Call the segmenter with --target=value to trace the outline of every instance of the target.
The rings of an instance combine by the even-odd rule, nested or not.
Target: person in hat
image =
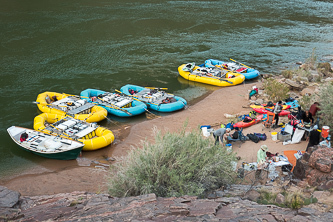
[[[221,128],[213,132],[213,135],[215,139],[215,145],[219,144],[219,138],[221,141],[223,145],[223,139],[225,134],[230,132],[232,130],[229,128]]]
[[[258,90],[257,86],[253,86],[252,89],[249,94],[249,101],[253,95],[254,96],[258,94]]]
[[[262,171],[266,166],[266,162],[268,159],[266,152],[268,151],[268,149],[267,145],[261,145],[261,146],[257,153],[257,170],[255,174],[255,178],[258,179],[260,179],[260,176]]]
[[[306,152],[308,152],[308,148],[312,146],[317,145],[320,143],[320,139],[321,135],[319,131],[318,132],[318,127],[319,126],[315,125],[307,138],[307,141],[309,141],[308,146],[307,144]]]

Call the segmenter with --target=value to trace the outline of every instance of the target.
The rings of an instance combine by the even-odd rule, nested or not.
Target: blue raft
[[[205,63],[201,66],[209,67],[207,68],[212,68],[217,67],[230,70],[236,72],[240,73],[245,76],[245,80],[249,80],[255,78],[259,76],[259,71],[255,69],[248,67],[240,63],[230,62],[229,63],[227,62],[222,61],[213,59],[209,59],[205,61]]]
[[[184,108],[187,104],[186,100],[180,97],[155,89],[151,89],[135,85],[132,85],[128,84],[120,88],[121,92],[127,95],[131,95],[136,98],[145,103],[148,107],[150,109],[161,112],[171,112],[179,110]]]
[[[121,117],[128,117],[141,114],[145,112],[147,108],[147,106],[142,102],[135,100],[131,97],[130,96],[120,95],[116,93],[111,93],[96,89],[87,89],[80,93],[81,97],[89,102],[98,104],[104,108],[108,111],[108,113]]]

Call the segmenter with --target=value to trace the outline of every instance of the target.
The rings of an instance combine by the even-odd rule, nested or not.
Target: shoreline
[[[121,156],[125,156],[128,151],[133,147],[140,147],[141,141],[146,139],[151,142],[154,142],[153,129],[156,128],[162,132],[170,131],[175,132],[181,129],[187,120],[187,130],[194,129],[201,125],[215,125],[222,122],[226,124],[228,120],[224,117],[225,113],[233,114],[240,113],[247,113],[253,109],[249,108],[242,107],[249,102],[247,98],[248,92],[254,84],[259,85],[259,83],[251,83],[247,84],[242,84],[230,87],[225,87],[209,93],[198,101],[184,110],[159,118],[152,119],[137,123],[128,127],[128,124],[116,132],[119,138],[116,144],[111,145],[111,149],[100,149],[100,156],[112,157],[117,161],[107,162],[104,157],[105,163],[111,164],[116,163]],[[88,166],[84,166],[84,157],[76,162],[83,161],[83,166],[71,166],[39,174],[29,174],[23,175],[7,180],[2,180],[1,185],[13,190],[19,191],[22,195],[31,196],[61,193],[76,191],[85,191],[99,193],[107,192],[107,183],[108,170],[104,167]],[[298,144],[283,146],[281,142],[272,141],[269,131],[265,130],[268,140],[255,143],[248,141],[243,144],[234,143],[233,149],[241,159],[239,163],[244,162],[256,162],[256,155],[257,151],[262,144],[268,145],[270,152],[278,152],[280,153],[284,150],[305,150],[306,145],[303,141]],[[244,134],[256,132],[262,132],[262,124],[257,124],[243,130]],[[83,154],[89,156],[89,152]],[[218,127],[212,127],[217,129]]]

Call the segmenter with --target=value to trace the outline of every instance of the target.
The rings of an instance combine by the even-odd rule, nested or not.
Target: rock
[[[169,210],[172,214],[177,215],[188,215],[189,213],[189,208],[187,204],[181,203],[176,203],[171,205],[170,204],[170,208]]]
[[[320,72],[326,77],[333,77],[333,72],[331,71],[331,67],[330,63],[326,62],[324,63],[318,63],[318,66],[317,67],[319,72]]]
[[[295,63],[298,65],[302,65],[304,63],[300,61],[299,61]]]
[[[21,195],[19,192],[10,190],[7,188],[3,186],[0,186],[0,207],[3,208],[10,208],[16,205],[18,202]]]
[[[258,104],[263,104],[264,103],[263,99],[258,99],[254,102]]]
[[[247,192],[244,197],[245,198],[252,201],[256,202],[260,196],[260,193],[258,191],[254,190],[251,190]]]
[[[333,81],[333,77],[329,77],[323,80],[325,82],[332,82]]]
[[[309,96],[313,94],[314,93],[314,89],[310,88],[306,87],[308,88],[304,88],[300,93],[300,95],[304,96],[307,95]]]
[[[266,79],[270,77],[272,75],[267,74],[263,74],[261,75],[263,79]]]
[[[332,161],[327,158],[323,159],[319,159],[317,160],[315,165],[316,169],[317,169],[322,172],[326,173],[330,173],[331,171],[331,163]]]
[[[275,201],[276,203],[280,204],[284,204],[285,200],[285,197],[280,193],[278,194],[277,195]]]
[[[308,82],[309,81],[308,77],[302,76],[303,77],[299,77],[299,80],[304,82]]]
[[[302,208],[298,210],[298,215],[305,216],[311,216],[316,215],[316,213],[317,211],[311,208],[305,207]]]
[[[285,84],[287,84],[290,88],[294,89],[293,88],[300,90],[304,87],[303,86],[295,81],[288,79],[286,79]]]

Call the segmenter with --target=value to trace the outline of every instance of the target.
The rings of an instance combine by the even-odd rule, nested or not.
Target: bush
[[[331,129],[333,126],[333,86],[332,84],[328,84],[328,85],[322,87],[320,91],[319,96],[320,109],[319,114],[321,117],[322,125],[326,125],[330,127]]]
[[[269,97],[269,99],[273,100],[274,102],[286,99],[288,96],[289,88],[285,84],[281,83],[274,79],[270,78],[269,78],[264,81],[263,85],[266,93]]]
[[[235,159],[234,155],[227,152],[225,148],[214,145],[214,141],[203,137],[199,129],[186,133],[184,128],[180,133],[172,133],[168,132],[163,137],[158,130],[155,136],[155,144],[143,143],[143,148],[132,149],[126,157],[112,167],[110,171],[109,190],[110,195],[119,197],[128,196],[133,196],[151,193],[164,197],[174,196],[191,195],[202,196],[207,192],[232,183],[236,174],[233,169],[232,163]]]

